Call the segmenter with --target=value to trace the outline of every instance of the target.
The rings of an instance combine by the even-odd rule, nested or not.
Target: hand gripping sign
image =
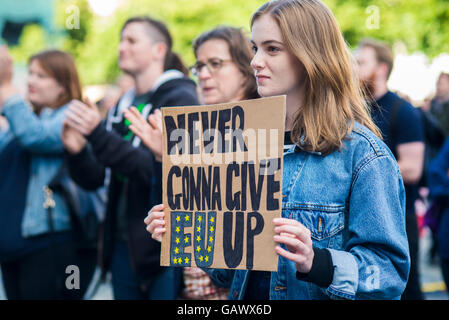
[[[167,230],[162,240],[161,265],[166,266],[264,270],[269,271],[277,271],[278,258],[275,250],[273,218],[281,216],[281,205],[282,175],[285,111],[285,96],[275,97],[206,106],[162,108],[163,126],[163,197]]]

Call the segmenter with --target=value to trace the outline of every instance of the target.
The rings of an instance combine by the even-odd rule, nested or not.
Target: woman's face
[[[252,36],[253,50],[255,55],[250,64],[254,70],[258,88],[258,92],[260,96],[265,97],[280,95],[298,95],[301,91],[303,84],[303,79],[305,74],[303,64],[286,48],[281,31],[276,21],[270,15],[266,14],[258,18],[254,23],[252,29]]]
[[[237,66],[232,60],[229,47],[226,41],[219,39],[212,39],[206,41],[198,48],[196,56],[197,56],[198,76],[201,98],[203,103],[208,104],[226,103],[240,100],[244,98],[244,84],[246,80],[244,76]]]
[[[27,83],[28,87],[27,94],[27,98],[34,106],[39,107],[46,107],[53,106],[57,102],[59,98],[64,92],[64,88],[52,77],[44,70],[38,60],[35,59],[30,62],[29,67],[29,73]]]

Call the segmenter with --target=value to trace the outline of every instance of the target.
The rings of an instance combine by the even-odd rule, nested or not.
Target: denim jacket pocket
[[[342,205],[325,205],[306,203],[308,204],[292,203],[284,203],[283,208],[283,216],[287,218],[294,219],[298,221],[310,230],[314,246],[322,248],[331,247],[333,248],[342,246],[342,237],[336,235],[341,235],[341,232],[344,228],[345,221],[344,217],[345,207]]]

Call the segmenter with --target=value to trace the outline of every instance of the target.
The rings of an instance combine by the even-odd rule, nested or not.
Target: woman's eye
[[[252,50],[254,54],[255,53],[257,52],[257,47],[256,46],[252,46]]]
[[[220,66],[220,62],[218,61],[210,61],[210,64],[212,68],[219,68]]]
[[[274,53],[279,51],[279,48],[273,46],[269,46],[268,49],[268,51]]]
[[[194,66],[199,72],[205,65],[205,64],[200,62],[197,62],[195,66]]]

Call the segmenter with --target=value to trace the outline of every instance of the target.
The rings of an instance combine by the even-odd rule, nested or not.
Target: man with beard
[[[414,203],[419,196],[418,189],[418,183],[421,177],[423,169],[424,153],[425,146],[421,115],[412,105],[388,89],[387,82],[393,68],[393,55],[389,47],[375,40],[368,39],[361,42],[356,53],[359,75],[368,101],[371,106],[371,112],[374,121],[383,134],[384,140],[396,158],[403,178],[406,192],[406,226],[409,243],[411,262],[409,280],[403,295],[401,299],[422,300],[418,269],[418,243],[419,239],[417,222]]]

